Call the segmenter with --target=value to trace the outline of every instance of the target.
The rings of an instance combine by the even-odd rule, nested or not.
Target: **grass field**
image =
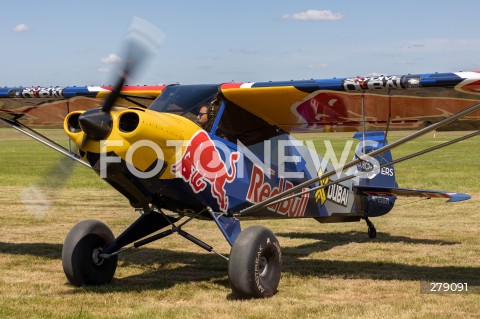
[[[100,287],[76,288],[68,284],[61,267],[61,252],[64,238],[73,225],[82,219],[95,218],[106,222],[117,235],[136,219],[136,214],[130,209],[127,201],[86,168],[61,160],[61,156],[11,130],[1,128],[0,136],[0,318],[478,318],[480,306],[480,184],[479,137],[396,166],[397,180],[402,187],[442,189],[470,193],[473,199],[465,202],[446,204],[441,200],[426,200],[412,203],[413,199],[400,199],[391,214],[373,220],[379,233],[376,240],[368,240],[365,223],[321,224],[309,219],[289,221],[264,221],[256,222],[271,228],[280,240],[283,254],[283,273],[278,294],[268,300],[236,300],[231,296],[227,273],[227,263],[222,259],[206,252],[177,236],[171,236],[140,249],[126,252],[120,256],[118,268],[113,283]],[[228,254],[230,249],[212,222],[195,222],[188,225],[186,230],[212,245],[218,251]],[[430,281],[454,283],[467,282],[472,294],[429,294],[420,292],[420,281]],[[458,133],[443,133],[427,136],[393,152],[395,158],[455,137]],[[341,152],[346,134],[326,135]],[[47,131],[57,139],[65,139],[62,131]],[[391,141],[405,134],[394,132]],[[319,152],[324,144],[316,136]],[[255,222],[245,222],[243,228]]]

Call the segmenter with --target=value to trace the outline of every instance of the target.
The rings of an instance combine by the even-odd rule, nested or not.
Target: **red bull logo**
[[[219,152],[214,143],[206,132],[202,130],[194,134],[188,143],[181,159],[172,165],[171,172],[177,176],[181,176],[186,183],[187,181],[196,194],[206,189],[207,183],[211,185],[211,194],[216,199],[219,206],[222,211],[227,211],[229,204],[228,197],[226,196],[225,185],[232,182],[235,178],[236,174],[236,168],[235,164],[239,158],[239,152],[230,152],[227,160],[230,165],[230,172],[228,172],[227,165],[222,159]]]
[[[309,126],[316,125],[332,125],[340,122],[344,122],[348,120],[348,115],[346,109],[345,103],[339,94],[324,93],[322,92],[311,97],[307,100],[295,107],[295,111],[307,122]]]
[[[258,203],[289,189],[293,187],[293,184],[284,178],[280,178],[278,187],[273,187],[264,180],[264,173],[260,167],[254,165],[251,177],[246,199],[253,203]],[[299,197],[281,202],[277,204],[269,206],[268,209],[270,210],[289,217],[303,217],[308,203],[309,193],[307,193]]]

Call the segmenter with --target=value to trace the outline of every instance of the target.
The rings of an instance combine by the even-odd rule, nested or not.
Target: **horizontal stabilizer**
[[[394,196],[415,197],[438,198],[443,198],[448,199],[447,202],[456,202],[470,199],[472,197],[466,194],[460,193],[439,191],[435,190],[423,190],[400,188],[381,187],[365,186],[358,186],[353,188],[357,191],[369,196]]]

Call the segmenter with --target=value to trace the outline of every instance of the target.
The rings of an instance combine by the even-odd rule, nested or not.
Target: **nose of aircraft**
[[[85,112],[79,116],[78,120],[81,128],[89,139],[96,140],[102,140],[106,138],[110,133],[112,129],[113,123],[111,114],[109,112],[105,112],[99,109],[93,109]]]

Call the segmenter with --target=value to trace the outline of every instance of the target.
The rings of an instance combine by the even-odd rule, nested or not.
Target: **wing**
[[[221,89],[224,96],[230,101],[265,120],[269,123],[290,132],[301,131],[324,131],[331,129],[338,131],[358,129],[362,125],[363,113],[367,130],[384,128],[389,121],[390,128],[417,129],[438,121],[467,108],[480,101],[480,72],[457,72],[414,75],[384,76],[345,78],[280,82],[240,83],[222,84]],[[462,129],[472,129],[471,125],[479,125],[476,121],[480,120],[480,112],[475,112],[462,120]]]
[[[103,99],[110,94],[113,88],[108,86],[76,86],[72,87],[34,87],[0,88],[0,118],[12,121],[20,121],[24,124],[31,126],[58,126],[63,124],[64,117],[70,112],[78,110],[86,110],[97,107],[100,107]],[[125,86],[121,92],[121,98],[117,104],[121,106],[140,106],[147,107],[163,90],[165,86]]]
[[[414,197],[437,198],[443,198],[448,199],[447,202],[456,202],[470,199],[472,197],[466,194],[460,193],[439,191],[435,190],[421,190],[402,188],[369,187],[365,186],[355,186],[354,188],[365,195],[370,196],[395,196]]]

